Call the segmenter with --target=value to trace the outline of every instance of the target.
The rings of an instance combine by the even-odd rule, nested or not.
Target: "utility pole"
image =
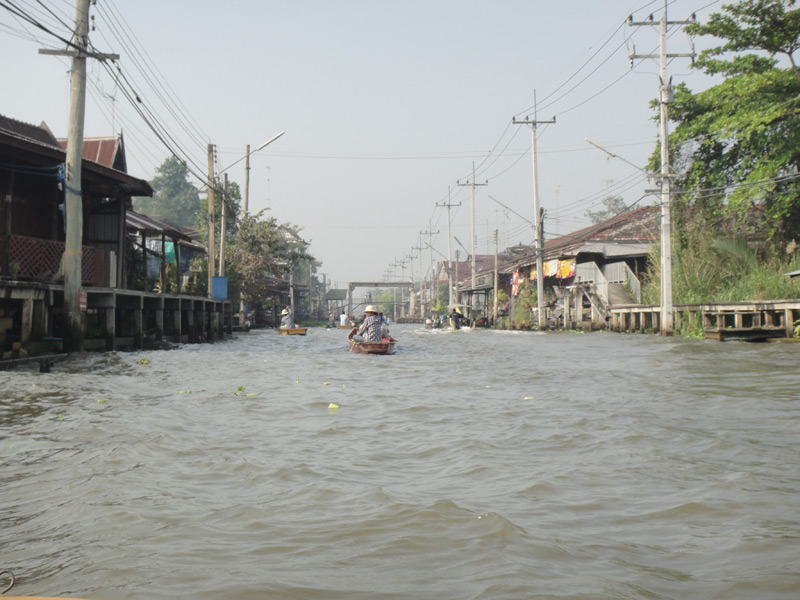
[[[419,285],[419,306],[420,318],[424,318],[424,296],[423,289],[424,285],[423,281],[422,258],[422,250],[425,248],[421,246],[421,236],[419,242],[420,246],[412,247],[412,251],[416,250],[420,253],[417,255],[419,259],[419,276],[420,280]],[[412,277],[412,283],[413,281],[413,275]]]
[[[450,211],[451,207],[456,207],[461,206],[461,203],[456,204],[452,204],[450,200],[450,189],[448,186],[448,202],[440,204],[438,202],[435,206],[443,206],[447,208],[448,220],[448,303],[449,301],[448,310],[451,310],[453,305],[453,272],[452,249],[451,217]]]
[[[431,232],[431,222],[429,219],[429,229],[425,232],[421,232],[421,235],[428,235],[429,237],[428,248],[429,246],[430,261],[431,283],[431,291],[429,303],[430,303],[431,307],[435,296],[434,293],[434,285],[433,262],[433,257],[432,236],[439,233],[439,231]]]
[[[226,215],[226,201],[228,193],[228,174],[224,172],[223,179],[223,188],[221,206],[221,221],[220,244],[218,274],[221,278],[225,273],[225,263]]]
[[[488,186],[488,180],[481,184],[475,184],[475,167],[473,161],[473,177],[471,182],[467,181],[463,183],[457,181],[457,186],[470,186],[472,191],[471,214],[471,233],[472,237],[471,254],[472,255],[471,268],[472,273],[471,282],[472,292],[470,296],[470,309],[474,304],[476,281],[476,250],[475,246],[476,242],[475,225],[475,187]],[[469,318],[472,319],[472,314]]]
[[[408,258],[410,267],[411,294],[409,301],[409,311],[408,316],[413,317],[414,313],[414,286],[414,280],[413,259],[417,258],[417,256],[412,254],[405,256]]]
[[[248,143],[246,146],[245,175],[245,187],[244,200],[243,211],[245,215],[249,213],[249,191],[250,169],[250,146]]]
[[[207,294],[210,299],[212,296],[212,282],[215,269],[215,209],[214,178],[214,144],[208,144],[208,168],[209,172],[208,179],[208,189],[207,193],[208,201],[208,286]]]
[[[40,54],[72,57],[70,107],[70,117],[66,153],[65,194],[65,251],[63,257],[64,295],[64,305],[66,316],[65,346],[68,351],[82,351],[84,347],[83,320],[81,308],[83,213],[82,178],[82,153],[84,133],[87,57],[117,60],[119,55],[88,52],[89,18],[90,0],[76,0],[75,17],[75,31],[71,43],[71,49],[63,50],[39,49]]]
[[[455,282],[454,297],[456,305],[460,303],[459,294],[459,287],[458,289],[459,283],[458,271],[459,259],[459,250],[456,250],[456,256],[454,276]],[[452,310],[453,306],[449,306],[449,310]]]
[[[493,313],[493,324],[495,327],[497,322],[498,300],[497,296],[498,294],[498,247],[499,243],[498,236],[498,231],[496,228],[494,232],[495,250],[494,270]]]
[[[667,59],[683,57],[694,60],[695,53],[668,54],[666,50],[667,25],[684,25],[696,23],[694,14],[691,20],[681,21],[667,21],[667,0],[665,0],[663,17],[656,23],[651,15],[648,21],[634,22],[631,14],[628,20],[629,26],[650,26],[658,24],[660,28],[660,49],[659,54],[640,55],[635,53],[629,56],[632,68],[634,59],[658,58],[660,62],[660,78],[659,94],[660,116],[661,158],[661,255],[660,260],[661,276],[659,333],[663,336],[671,335],[673,330],[672,265],[671,242],[671,178],[668,145],[668,106],[673,100],[673,91],[671,79],[667,77]]]
[[[555,124],[556,118],[546,121],[540,121],[536,119],[535,98],[534,92],[534,118],[530,120],[527,116],[524,120],[517,121],[516,118],[512,118],[512,123],[531,125],[532,139],[533,194],[534,198],[534,224],[536,231],[535,251],[536,259],[537,301],[537,314],[538,326],[540,330],[544,328],[544,303],[543,258],[543,231],[540,207],[539,208],[537,165],[536,136],[536,129],[539,124]]]
[[[250,146],[248,143],[246,146],[245,175],[245,181],[244,204],[243,209],[244,215],[247,215],[249,211],[249,191],[250,169]],[[245,313],[245,303],[242,296],[240,297],[239,318],[239,323],[240,327],[244,328],[246,322]]]
[[[67,344],[72,351],[83,351],[83,320],[80,308],[80,296],[82,280],[82,247],[83,225],[82,172],[82,156],[85,110],[86,79],[87,69],[85,52],[88,47],[89,0],[77,0],[76,5],[74,42],[79,48],[72,59],[70,117],[66,155],[65,214],[66,219],[65,252],[63,258],[64,280],[64,296],[67,321]]]

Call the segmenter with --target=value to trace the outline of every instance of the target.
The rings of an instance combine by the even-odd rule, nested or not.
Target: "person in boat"
[[[460,309],[457,307],[455,307],[450,315],[450,320],[453,327],[456,330],[460,329],[462,324],[463,316],[461,313]]]
[[[386,339],[390,337],[388,323],[387,319],[381,311],[379,315],[381,319],[381,335],[382,339]]]
[[[293,319],[290,311],[284,308],[281,313],[280,329],[290,329],[294,327]]]
[[[343,310],[339,318],[339,324],[343,326],[348,325],[349,323],[348,317],[345,311]]]
[[[335,317],[334,313],[330,313],[329,316],[328,325],[326,325],[330,328],[335,327],[336,324]]]
[[[380,342],[382,339],[382,331],[383,323],[381,317],[376,309],[373,305],[368,305],[364,310],[365,317],[353,338],[355,341],[374,342]]]

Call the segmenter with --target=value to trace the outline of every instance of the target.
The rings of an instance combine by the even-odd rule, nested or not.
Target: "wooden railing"
[[[65,249],[65,242],[17,235],[0,236],[0,275],[7,278],[57,283],[62,281],[61,262]],[[106,285],[105,268],[105,256],[102,250],[88,246],[82,246],[82,284],[102,287]]]

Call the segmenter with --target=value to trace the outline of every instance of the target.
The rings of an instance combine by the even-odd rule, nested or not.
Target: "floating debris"
[[[248,397],[257,395],[260,392],[253,392],[247,393],[246,390],[245,386],[238,386],[237,391],[233,393],[234,396],[243,397]]]
[[[328,407],[330,411],[331,410],[335,410],[341,407],[339,405],[334,403],[330,403]]]

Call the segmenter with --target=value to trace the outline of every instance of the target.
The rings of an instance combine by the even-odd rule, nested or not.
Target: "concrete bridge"
[[[349,282],[347,294],[348,315],[353,315],[353,290],[357,288],[404,288],[409,290],[413,295],[414,287],[414,282],[392,282],[360,281],[358,282]]]

